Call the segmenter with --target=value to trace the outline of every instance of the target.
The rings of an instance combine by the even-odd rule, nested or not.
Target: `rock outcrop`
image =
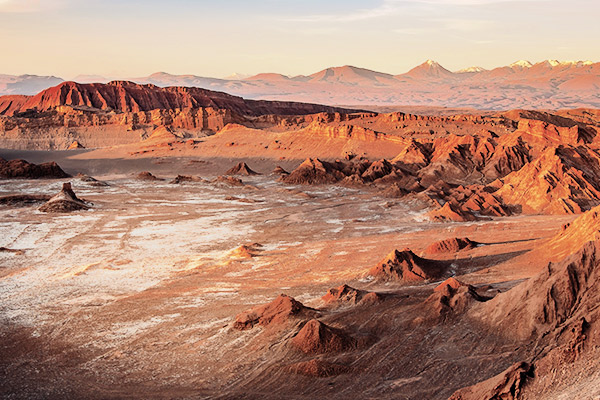
[[[563,258],[576,252],[587,242],[600,240],[600,206],[598,206],[582,214],[570,223],[563,225],[559,232],[555,235],[544,245],[545,253],[551,260],[558,261],[563,259]]]
[[[76,176],[79,177],[80,181],[88,183],[90,186],[101,187],[105,187],[110,185],[104,181],[100,181],[91,176],[87,175],[79,174]]]
[[[322,298],[323,301],[331,305],[364,305],[377,303],[382,300],[382,296],[377,293],[356,289],[345,284],[335,288],[331,288]]]
[[[340,166],[329,162],[319,160],[319,159],[308,158],[293,171],[289,175],[280,177],[280,180],[285,183],[292,184],[326,184],[338,182],[345,177],[344,173],[340,170]]]
[[[469,387],[458,390],[451,398],[457,400],[492,398],[516,399],[521,398],[541,398],[548,393],[564,393],[566,397],[571,397],[579,391],[570,387],[575,375],[580,382],[596,382],[590,371],[597,369],[598,323],[600,313],[597,306],[600,301],[600,242],[598,238],[598,210],[594,209],[581,216],[550,240],[545,250],[554,258],[562,256],[561,246],[568,252],[580,245],[578,250],[560,261],[549,263],[540,273],[510,290],[499,294],[491,300],[470,309],[469,318],[477,319],[498,335],[502,335],[523,345],[532,345],[531,357],[525,358],[526,362],[515,364],[500,374]]]
[[[257,325],[268,327],[269,326],[278,326],[283,324],[291,318],[304,318],[308,319],[318,315],[316,310],[306,307],[301,303],[286,295],[281,294],[274,300],[266,305],[258,306],[252,309],[237,315],[233,327],[238,330],[246,330],[251,329]]]
[[[285,169],[280,166],[276,166],[272,172],[273,175],[289,175],[289,172],[285,170]]]
[[[375,266],[369,270],[368,275],[373,277],[377,280],[385,281],[406,282],[421,282],[442,277],[446,272],[448,267],[447,263],[441,261],[425,259],[414,254],[410,249],[407,248],[401,251],[394,250]]]
[[[301,116],[324,112],[352,113],[353,110],[315,104],[282,101],[248,100],[225,93],[193,87],[161,87],[124,81],[115,81],[105,84],[98,83],[84,84],[66,81],[32,96],[0,96],[0,144],[7,148],[32,149],[64,149],[74,142],[85,143],[86,147],[102,147],[139,142],[171,141],[181,139],[183,135],[203,136],[207,133],[216,133],[229,124],[239,124],[252,126],[261,119],[272,124],[288,116]]]
[[[529,163],[519,170],[510,174],[504,178],[502,187],[494,194],[506,204],[518,207],[525,213],[544,213],[559,214],[580,213],[600,203],[600,156],[594,151],[581,146],[561,146],[549,148],[542,153],[539,158]]]
[[[443,206],[438,208],[431,211],[426,214],[429,219],[436,222],[460,222],[473,221],[477,219],[474,215],[469,212],[462,210],[460,207],[449,202],[446,202]]]
[[[43,205],[39,209],[39,211],[47,213],[62,213],[89,209],[90,207],[87,203],[77,197],[73,191],[70,183],[64,183],[61,192],[50,199]]]
[[[223,184],[229,186],[243,186],[245,185],[243,181],[239,178],[238,178],[231,176],[219,176],[210,182],[218,184]]]
[[[82,144],[77,141],[73,141],[68,147],[67,150],[85,149],[83,148],[85,148]]]
[[[485,296],[481,296],[477,291],[474,286],[466,284],[452,277],[450,277],[435,288],[433,294],[431,294],[425,302],[429,307],[435,317],[445,317],[454,314],[460,314],[464,312],[475,302],[483,302],[491,299]]]
[[[138,174],[137,177],[138,180],[147,181],[161,181],[165,179],[159,178],[157,177],[150,172],[148,171],[143,171]]]
[[[361,178],[366,182],[371,182],[381,178],[392,173],[393,169],[392,165],[388,160],[382,159],[374,162],[362,173]]]
[[[39,164],[33,164],[21,159],[7,161],[6,159],[0,158],[0,178],[5,179],[21,178],[28,179],[59,179],[66,178],[70,176],[63,171],[57,163],[51,162]]]
[[[405,196],[410,193],[407,189],[401,186],[397,183],[392,183],[392,184],[388,186],[380,192],[382,196],[390,198],[400,198]]]
[[[182,175],[177,175],[174,179],[169,182],[171,184],[179,184],[187,182],[205,182],[205,180],[199,177],[194,176]]]
[[[257,100],[246,100],[240,97],[196,87],[159,87],[151,84],[146,85],[125,81],[113,81],[106,84],[97,83],[83,84],[72,82],[64,82],[30,97],[16,110],[14,106],[10,110],[14,113],[23,112],[27,110],[35,110],[39,112],[53,110],[61,106],[77,107],[107,111],[116,111],[122,113],[148,111],[159,109],[172,110],[209,108],[218,109],[226,109],[240,115],[257,116],[269,114],[284,115],[297,115],[312,114],[322,112],[344,112],[348,110],[340,108],[304,103]]]
[[[549,263],[545,269],[536,276],[507,292],[501,293],[474,312],[487,324],[522,340],[539,337],[553,331],[568,322],[584,317],[589,318],[588,314],[600,298],[600,242],[596,241],[586,242],[579,251],[571,255],[560,262]]]
[[[305,323],[301,330],[292,338],[291,342],[292,346],[301,351],[308,354],[336,353],[349,350],[355,348],[357,344],[357,341],[340,329],[336,329],[329,326],[316,319],[312,319]]]
[[[530,364],[525,362],[521,362],[515,364],[502,373],[487,380],[472,386],[458,390],[451,396],[449,400],[476,400],[489,399],[518,400],[528,379],[534,377],[534,370]]]
[[[247,176],[258,175],[260,174],[254,171],[244,162],[240,162],[228,170],[225,174],[226,175],[243,175]]]
[[[468,250],[476,247],[480,244],[467,238],[450,238],[444,240],[433,243],[425,249],[425,252],[430,254],[449,253],[455,253],[464,250]]]

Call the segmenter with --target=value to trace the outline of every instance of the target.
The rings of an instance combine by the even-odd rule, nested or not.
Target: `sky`
[[[521,1],[499,0],[253,0],[0,0],[0,31],[1,43],[0,74],[26,74],[53,75],[69,79],[81,74],[100,75],[109,78],[143,77],[158,71],[213,77],[225,77],[234,73],[253,74],[264,72],[276,72],[288,75],[307,75],[332,66],[352,65],[393,74],[403,73],[428,59],[433,59],[452,71],[475,65],[490,69],[522,59],[537,62],[547,59],[600,61],[600,0],[533,0]]]

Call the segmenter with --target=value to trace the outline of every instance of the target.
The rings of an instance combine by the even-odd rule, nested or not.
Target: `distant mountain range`
[[[22,75],[17,76],[0,74],[0,95],[9,95],[14,94],[31,95],[35,94],[45,89],[56,85],[64,81],[64,80],[58,77],[52,76]]]
[[[176,75],[160,72],[144,77],[129,79],[138,83],[150,83],[161,87],[176,86],[196,87],[220,91],[250,99],[265,100],[294,101],[335,105],[385,106],[390,105],[412,105],[458,107],[498,110],[519,108],[540,109],[552,109],[586,107],[600,108],[600,64],[587,61],[566,61],[548,60],[534,64],[522,60],[506,66],[488,70],[475,66],[452,72],[431,59],[403,74],[394,75],[351,66],[332,67],[307,76],[301,75],[292,77],[275,73],[263,73],[249,77],[236,74],[229,79],[222,79],[189,75]],[[61,78],[29,75],[13,76],[0,74],[0,95],[13,94],[31,95],[62,82]],[[110,81],[104,77],[81,75],[74,80],[82,83]]]

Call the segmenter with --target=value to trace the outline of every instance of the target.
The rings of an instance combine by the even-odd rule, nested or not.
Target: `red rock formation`
[[[424,186],[442,180],[446,182],[464,182],[479,167],[475,163],[479,138],[474,136],[467,135],[461,136],[452,134],[435,140],[433,144],[433,151],[428,165],[419,170],[418,174]]]
[[[488,192],[488,188],[476,185],[472,185],[464,188],[460,186],[457,188],[450,191],[449,197],[460,204],[461,209],[465,211],[485,216],[504,216],[511,215],[511,211],[493,194]]]
[[[293,171],[288,176],[284,176],[279,179],[283,182],[290,184],[319,184],[334,183],[344,178],[345,176],[335,164],[317,159],[308,158]]]
[[[352,175],[347,176],[338,183],[341,185],[350,187],[361,186],[365,184],[365,180],[360,176],[356,174],[352,174]]]
[[[431,147],[429,143],[421,143],[413,139],[412,138],[407,147],[394,158],[390,161],[394,164],[399,164],[408,169],[414,172],[419,170],[428,164],[429,164],[431,155]]]
[[[357,139],[363,141],[371,141],[384,140],[395,141],[396,138],[387,136],[383,133],[374,131],[374,130],[355,125],[337,125],[331,126],[316,120],[303,130],[304,134],[323,136],[334,139]]]
[[[363,173],[360,177],[365,181],[369,182],[383,177],[390,174],[393,170],[393,166],[388,160],[383,159],[378,161],[373,162]]]
[[[523,340],[543,336],[569,321],[586,316],[591,309],[600,299],[600,242],[587,242],[578,252],[557,263],[550,263],[538,275],[510,290],[498,295],[492,300],[484,304],[476,313],[486,323],[512,336]]]
[[[450,221],[461,222],[475,220],[482,217],[503,216],[511,215],[512,211],[496,198],[495,194],[489,193],[497,189],[492,187],[477,185],[451,187],[442,183],[437,184],[428,188],[426,192],[435,199],[439,199],[446,202],[443,207],[431,211],[427,214],[433,221]]]
[[[64,183],[61,192],[60,192],[49,200],[39,208],[39,211],[49,213],[56,213],[69,212],[89,209],[91,207],[76,196],[73,191],[70,183]]]
[[[0,158],[0,178],[7,179],[16,178],[37,179],[44,178],[48,179],[65,178],[70,176],[63,171],[55,162],[51,162],[40,164],[39,165],[30,163],[24,160],[12,160],[8,161],[4,159]]]
[[[399,198],[403,197],[409,193],[409,191],[397,183],[393,183],[380,192],[382,193],[381,194],[386,197],[395,198]]]
[[[446,202],[441,208],[435,209],[431,211],[426,214],[432,221],[441,222],[460,222],[473,221],[477,218],[472,214],[463,210],[457,206],[450,203],[451,202]]]
[[[565,257],[578,251],[586,242],[600,240],[600,206],[598,206],[584,213],[572,222],[563,226],[559,232],[544,245],[545,250],[545,254],[555,261],[561,260]]]
[[[409,172],[403,171],[397,168],[393,170],[388,174],[374,180],[373,183],[379,186],[384,185],[397,184],[403,187],[413,191],[417,191],[421,189],[418,179]]]
[[[375,266],[369,270],[368,274],[377,280],[407,282],[420,282],[441,277],[446,273],[447,265],[445,262],[425,259],[417,256],[408,248],[401,251],[394,250]]]
[[[553,144],[556,145],[577,145],[591,143],[594,138],[594,134],[590,131],[586,129],[580,128],[578,124],[571,120],[557,116],[553,116],[547,113],[547,118],[551,118],[555,124],[542,120],[526,119],[522,118],[518,120],[518,127],[517,132],[521,133],[528,143],[538,142],[547,145]]]
[[[176,135],[173,129],[169,127],[161,125],[154,129],[150,135],[145,141],[147,142],[170,141],[181,139],[181,136]]]
[[[9,95],[5,96],[0,96],[0,115],[12,116],[14,113],[19,111],[27,101],[29,97],[22,95]]]
[[[491,298],[479,295],[476,289],[472,286],[459,281],[452,276],[435,288],[433,293],[425,302],[429,307],[435,317],[444,317],[453,314],[460,314],[464,312],[475,302],[481,302],[489,300]]]
[[[258,173],[254,171],[244,162],[240,162],[228,170],[225,174],[228,175],[244,175],[248,176],[255,175],[259,175]]]
[[[149,136],[153,140],[175,139],[176,135],[165,129],[183,129],[193,131],[208,131],[217,132],[229,123],[238,122],[244,122],[244,118],[227,109],[201,108],[175,109],[154,109],[149,111],[123,112],[104,111],[96,109],[80,108],[72,106],[59,106],[54,111],[44,112],[29,111],[17,114],[13,117],[0,117],[0,132],[4,131],[6,133],[19,131],[20,136],[26,135],[33,136],[40,130],[52,132],[56,135],[64,135],[64,140],[72,141],[72,136],[65,135],[64,128],[85,128],[102,131],[102,126],[125,127],[129,131],[135,131],[142,128],[151,130],[158,126],[155,137]],[[86,140],[90,140],[89,136]]]
[[[515,364],[502,373],[487,380],[472,386],[458,390],[451,396],[449,400],[469,400],[496,399],[515,400],[519,399],[523,389],[528,379],[533,377],[534,373],[532,365],[523,362]]]
[[[456,392],[453,399],[505,398],[517,398],[521,394],[526,398],[541,398],[548,393],[570,393],[570,397],[577,393],[577,389],[569,390],[575,376],[580,382],[595,382],[591,375],[598,365],[597,356],[599,311],[597,306],[600,301],[600,241],[594,239],[584,244],[578,251],[559,262],[551,263],[536,276],[508,291],[497,295],[494,299],[471,310],[469,317],[479,319],[493,331],[515,340],[533,345],[533,365],[513,366],[498,376]],[[596,209],[581,217],[573,223],[574,229],[570,233],[568,225],[563,232],[567,247],[572,247],[582,240],[585,231],[596,232],[592,227],[597,220]],[[556,248],[551,247],[547,250],[551,252]],[[525,377],[528,384],[522,385]],[[484,397],[494,394],[499,397]],[[535,376],[530,372],[535,371]]]
[[[231,176],[219,176],[216,178],[211,182],[219,184],[224,184],[230,186],[243,186],[245,185],[241,179]]]
[[[81,180],[79,181],[85,182],[92,186],[99,187],[103,187],[110,186],[109,184],[103,181],[100,181],[90,176],[82,174],[78,174],[77,177]]]
[[[159,178],[154,175],[148,171],[143,171],[138,174],[137,177],[138,180],[147,181],[160,181],[164,179],[160,178]]]
[[[146,133],[158,126],[197,132],[217,132],[230,123],[239,123],[251,126],[261,118],[274,114],[273,123],[287,115],[304,115],[326,111],[349,112],[354,111],[333,107],[303,103],[247,100],[224,93],[197,88],[177,87],[162,88],[152,85],[141,85],[130,82],[116,81],[106,84],[80,84],[72,82],[64,82],[30,97],[0,97],[0,131],[3,135],[3,146],[17,148],[66,148],[73,139],[72,131],[64,128],[87,128],[77,135],[87,135],[87,129],[94,130],[98,127],[109,126],[118,130],[98,129],[101,133],[112,135],[110,139],[85,136],[86,146],[99,147],[115,144],[112,142],[131,143],[131,138],[121,138],[123,127],[130,131],[142,130],[141,138],[146,138]],[[39,141],[39,131],[51,132],[55,139]]]
[[[484,160],[484,164],[481,169],[481,173],[489,180],[492,180],[503,177],[514,171],[521,169],[527,162],[531,161],[530,147],[523,141],[521,137],[515,137],[509,134],[500,138],[496,139],[497,145],[492,153],[489,154],[488,158]]]
[[[289,175],[289,172],[288,172],[280,166],[276,166],[272,172],[273,175]]]
[[[328,290],[327,294],[322,297],[323,301],[330,304],[341,305],[358,305],[373,304],[381,301],[382,297],[377,293],[356,289],[345,284],[336,288],[332,288]]]
[[[46,111],[61,106],[83,107],[102,110],[111,110],[123,112],[136,112],[163,109],[169,110],[210,107],[216,109],[228,109],[240,115],[256,116],[268,114],[291,115],[311,114],[325,111],[334,112],[343,112],[348,111],[340,108],[303,103],[256,100],[247,100],[221,92],[217,92],[194,87],[169,87],[163,88],[152,85],[142,85],[124,81],[114,81],[107,84],[94,83],[90,84],[81,84],[73,82],[64,82],[54,87],[45,90],[30,98],[21,106],[19,111],[34,109],[38,111]]]
[[[467,285],[453,277],[450,277],[440,284],[434,288],[434,292],[441,292],[443,293],[448,291],[449,290],[456,290],[463,286],[467,286]]]
[[[82,144],[77,141],[73,141],[69,146],[67,149],[68,150],[82,149],[85,148]]]
[[[169,182],[169,183],[174,184],[180,184],[186,182],[205,182],[205,180],[199,177],[183,175],[177,175],[174,179]]]
[[[317,315],[316,310],[306,307],[301,303],[286,295],[282,294],[268,304],[256,307],[250,310],[237,315],[233,326],[235,329],[242,330],[252,329],[255,325],[267,326],[284,324],[289,318],[298,317],[309,318]]]
[[[514,138],[510,135],[500,138],[487,130],[479,133],[470,135],[460,135],[452,134],[436,139],[432,142],[420,142],[413,139],[409,144],[392,162],[403,168],[418,174],[424,187],[440,180],[458,184],[488,182],[519,169],[530,160],[529,150],[519,137]]]
[[[596,152],[584,147],[561,146],[554,148],[549,148],[537,159],[525,165],[522,169],[507,176],[503,179],[504,185],[494,195],[502,200],[505,204],[518,207],[525,213],[553,213],[558,214],[579,213],[600,203],[600,157]]]
[[[425,249],[425,252],[430,254],[449,253],[454,253],[458,252],[462,250],[468,250],[476,247],[480,244],[467,238],[450,238],[444,240],[433,243]]]
[[[349,350],[356,347],[356,341],[342,330],[333,328],[315,319],[310,319],[302,328],[291,341],[292,346],[303,352],[308,354],[335,353]]]

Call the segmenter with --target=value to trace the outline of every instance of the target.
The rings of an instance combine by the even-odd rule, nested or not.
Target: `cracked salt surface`
[[[158,204],[140,200],[140,196],[157,196],[172,197],[170,191],[138,184],[128,185],[127,181],[111,188],[111,202],[117,196],[129,200],[133,192],[138,198],[129,205],[121,200],[119,213],[105,209],[98,209],[93,213],[81,213],[65,215],[52,215],[32,212],[32,208],[0,209],[0,246],[29,250],[19,257],[2,257],[3,263],[0,278],[0,320],[32,326],[48,322],[54,309],[59,305],[84,306],[92,304],[104,304],[121,295],[135,293],[156,285],[188,267],[193,256],[201,252],[199,259],[213,257],[220,246],[237,244],[254,231],[250,223],[241,222],[242,210],[214,208],[215,203],[224,203],[213,199],[214,193],[196,195],[194,200],[198,204],[180,203],[169,204],[168,211],[159,204],[171,203],[162,199]],[[56,186],[56,192],[60,184],[51,184],[41,190],[39,182],[19,182],[17,189],[30,193],[33,189],[51,193],[48,187]],[[235,295],[228,288],[220,287],[211,296]],[[185,208],[185,213],[172,213],[175,207]],[[16,212],[17,221],[12,218]],[[148,206],[154,211],[149,213]]]
[[[34,208],[0,209],[0,246],[27,250],[24,255],[3,257],[0,272],[0,321],[36,326],[51,322],[56,313],[106,305],[124,296],[129,296],[161,284],[184,273],[194,274],[226,267],[228,252],[241,244],[257,241],[252,236],[264,229],[267,219],[272,218],[278,225],[271,229],[309,223],[322,228],[320,233],[334,239],[340,235],[354,236],[360,232],[349,216],[359,218],[371,229],[378,233],[414,230],[401,207],[386,212],[384,219],[377,215],[382,211],[360,203],[358,198],[348,203],[337,203],[342,194],[348,202],[353,191],[339,188],[322,188],[309,191],[318,197],[308,203],[294,199],[295,194],[279,190],[268,191],[263,188],[246,196],[263,200],[259,205],[223,200],[232,193],[239,197],[241,189],[200,184],[186,186],[125,180],[112,182],[104,191],[74,185],[77,194],[96,204],[92,211],[63,215],[53,215],[36,212]],[[326,246],[305,238],[303,230],[295,230],[292,236],[284,236],[263,244],[261,256],[276,257],[291,250],[299,257],[309,260],[319,257]],[[207,307],[212,303],[243,295],[244,288],[231,282],[207,283],[189,296],[180,296],[173,300],[174,308]],[[246,280],[256,271],[273,271],[277,263],[272,259],[259,257],[242,263],[234,269],[220,271],[222,279]],[[31,181],[12,186],[0,183],[0,190],[29,193],[35,191],[51,194],[59,190],[61,182],[42,183]],[[133,325],[116,327],[116,336],[128,335],[136,329],[148,329],[158,320],[144,320]]]

